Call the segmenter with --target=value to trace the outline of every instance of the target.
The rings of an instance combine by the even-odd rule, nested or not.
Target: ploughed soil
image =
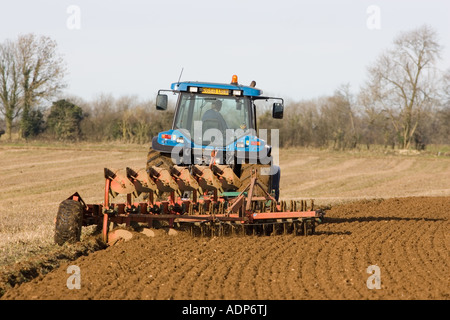
[[[327,211],[325,222],[316,228],[316,234],[309,236],[280,235],[266,236],[194,237],[180,230],[174,237],[158,229],[154,238],[136,232],[131,240],[83,255],[75,260],[61,263],[59,267],[26,283],[17,284],[4,292],[3,299],[240,299],[450,299],[450,253],[450,197],[412,197],[401,198],[366,200],[336,206]],[[70,265],[78,265],[80,272],[80,289],[68,289],[67,280],[72,275],[67,272]],[[379,289],[373,288],[376,282],[368,271],[369,266],[379,267]]]

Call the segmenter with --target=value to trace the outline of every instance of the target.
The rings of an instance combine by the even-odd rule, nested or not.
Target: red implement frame
[[[282,202],[278,203],[259,183],[256,176],[252,176],[250,184],[235,198],[228,200],[223,197],[218,197],[215,191],[212,196],[204,195],[200,198],[195,195],[193,199],[184,199],[176,195],[173,191],[169,193],[168,201],[155,202],[151,191],[146,202],[133,202],[133,198],[136,194],[136,189],[132,187],[134,182],[132,177],[128,176],[128,181],[110,170],[105,169],[105,191],[103,204],[85,204],[77,192],[68,198],[81,202],[84,208],[83,225],[102,225],[102,240],[107,241],[110,222],[129,226],[131,222],[147,223],[151,228],[154,220],[163,220],[168,221],[170,227],[174,227],[174,223],[188,223],[223,222],[247,225],[262,223],[268,223],[285,220],[292,221],[320,221],[323,216],[323,211],[314,209],[312,203],[310,210],[306,210],[305,206],[300,206],[305,211],[299,211],[291,207],[291,211],[287,211]],[[121,203],[112,203],[110,198],[118,193],[126,194],[126,201]],[[268,204],[265,210],[253,210],[257,202]],[[257,186],[263,191],[264,196],[254,196],[254,191]]]

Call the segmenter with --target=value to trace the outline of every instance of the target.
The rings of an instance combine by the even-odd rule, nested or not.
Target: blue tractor
[[[185,228],[194,234],[221,235],[237,231],[247,234],[266,234],[289,233],[309,235],[314,233],[315,226],[323,220],[324,211],[314,209],[314,203],[307,204],[304,200],[279,200],[280,168],[275,165],[271,147],[262,136],[257,134],[257,121],[256,102],[274,100],[272,107],[272,117],[278,119],[283,119],[283,99],[266,96],[252,83],[248,86],[240,85],[234,75],[231,83],[181,82],[173,83],[170,90],[159,90],[156,103],[157,110],[168,110],[168,93],[178,95],[172,128],[154,137],[148,155],[146,168],[104,169],[105,187],[103,203],[86,204],[77,192],[61,203],[57,215],[55,229],[55,242],[61,244],[80,240],[81,226],[95,225],[102,226],[103,241],[108,241],[110,223],[120,224],[145,223],[150,227],[164,226]],[[126,196],[126,201],[119,202],[119,195]]]
[[[188,167],[193,170],[193,165],[197,168],[203,166],[209,166],[213,163],[221,168],[225,166],[233,171],[235,181],[239,179],[238,183],[226,185],[221,192],[240,192],[250,181],[252,174],[257,176],[259,183],[278,200],[280,179],[280,168],[274,164],[274,160],[272,156],[272,147],[257,135],[257,108],[255,102],[258,100],[275,101],[272,106],[272,117],[278,119],[283,119],[284,100],[280,98],[264,96],[262,90],[256,88],[254,80],[249,86],[240,85],[235,74],[230,83],[193,82],[187,81],[172,83],[171,90],[159,90],[156,103],[157,110],[166,110],[168,106],[168,93],[178,95],[172,129],[160,133],[153,138],[151,147],[148,155],[147,170],[154,166],[172,170],[173,165]]]

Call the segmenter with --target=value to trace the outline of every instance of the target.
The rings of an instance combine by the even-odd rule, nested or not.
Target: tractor
[[[151,227],[179,228],[189,231],[192,235],[213,236],[238,233],[243,234],[262,235],[286,233],[309,235],[314,233],[316,225],[322,222],[325,214],[323,210],[315,209],[313,200],[280,200],[280,167],[275,163],[277,159],[272,153],[272,148],[263,137],[258,135],[257,118],[257,101],[274,102],[271,106],[273,119],[283,119],[284,102],[282,98],[265,96],[253,80],[248,86],[239,84],[237,76],[233,75],[231,83],[187,81],[171,83],[171,89],[159,89],[156,100],[156,109],[161,111],[168,110],[169,94],[177,96],[172,128],[153,137],[145,168],[135,169],[131,168],[117,169],[104,168],[105,184],[104,203],[86,204],[77,192],[61,203],[56,217],[55,242],[59,244],[79,241],[82,227],[94,224],[101,227],[103,240],[107,241],[111,223],[120,224],[143,223]],[[120,202],[113,201],[123,194],[126,199]]]

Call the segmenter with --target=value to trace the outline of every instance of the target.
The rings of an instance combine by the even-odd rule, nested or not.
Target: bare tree
[[[437,41],[437,33],[427,25],[411,31],[402,33],[394,40],[394,46],[381,55],[378,59],[369,69],[369,79],[363,90],[366,97],[365,101],[370,100],[370,105],[387,113],[397,134],[402,148],[409,148],[413,139],[414,134],[421,120],[422,114],[425,110],[434,106],[437,97],[436,74],[436,63],[440,56],[441,47]]]
[[[57,52],[57,46],[56,42],[45,36],[38,37],[32,34],[20,35],[16,41],[6,40],[0,44],[0,109],[5,117],[8,140],[11,139],[11,131],[14,120],[21,114],[21,136],[26,137],[34,130],[30,126],[34,122],[32,109],[40,105],[44,100],[48,100],[53,97],[65,87],[63,80],[66,71],[62,58]]]
[[[435,135],[434,140],[440,143],[446,144],[450,144],[450,68],[443,73],[442,81],[441,98],[441,105],[435,115],[436,120],[434,129],[435,131]]]
[[[444,106],[450,106],[450,68],[444,72],[442,79],[442,99],[441,99]]]
[[[355,109],[355,105],[354,98],[350,90],[350,84],[349,83],[339,86],[331,100],[335,103],[337,109],[344,119],[343,119],[341,126],[346,128],[346,138],[345,144],[354,149],[359,141],[359,134],[356,122],[357,120],[357,113]],[[345,118],[349,119],[346,121],[344,120]]]
[[[0,43],[0,112],[5,116],[6,132],[7,138],[11,141],[11,132],[14,119],[19,115],[20,107],[20,97],[22,93],[20,83],[20,73],[17,62],[15,58],[16,44],[7,39],[4,43]]]
[[[107,94],[101,93],[91,101],[87,102],[84,108],[85,115],[81,124],[81,128],[84,134],[84,136],[92,141],[106,141],[111,139],[111,134],[112,128],[117,120],[114,108],[115,100],[112,94]]]
[[[120,129],[121,134],[121,138],[124,142],[131,141],[134,135],[133,132],[133,123],[135,111],[135,108],[138,103],[138,96],[123,96],[115,101],[115,107],[118,114],[120,121],[119,119],[118,125]]]
[[[43,101],[53,97],[63,89],[66,85],[63,80],[66,70],[62,57],[57,52],[57,42],[45,36],[36,37],[34,34],[20,35],[17,41],[16,60],[21,72],[22,102],[22,110],[21,133],[22,137],[27,137],[29,133],[29,121],[30,109]]]

